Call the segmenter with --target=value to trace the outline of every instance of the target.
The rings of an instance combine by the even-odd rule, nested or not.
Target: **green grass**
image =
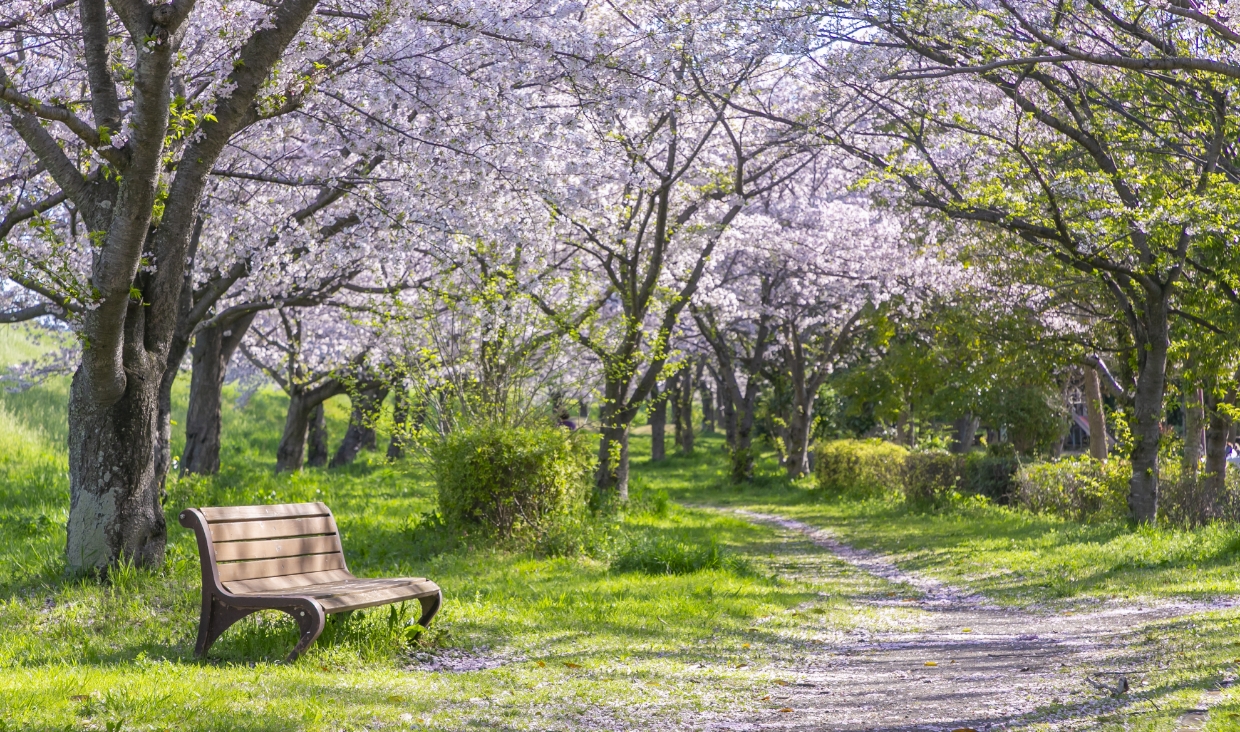
[[[64,579],[62,555],[69,492],[64,452],[67,379],[57,379],[24,393],[0,396],[0,657],[0,730],[178,730],[545,729],[672,726],[714,713],[770,710],[766,698],[782,671],[801,663],[817,644],[859,627],[872,631],[916,627],[921,611],[911,607],[877,609],[860,601],[910,591],[858,572],[809,545],[709,508],[730,506],[779,513],[828,528],[853,544],[893,555],[901,566],[986,593],[999,602],[1067,608],[1105,598],[1187,597],[1205,600],[1236,593],[1240,530],[1227,524],[1194,531],[1135,529],[1124,524],[1082,525],[993,506],[962,503],[930,514],[887,502],[825,501],[805,483],[785,480],[767,453],[752,485],[729,486],[720,437],[700,436],[695,455],[649,464],[649,438],[632,439],[634,508],[616,522],[611,541],[592,556],[553,558],[474,545],[421,522],[436,496],[417,460],[388,463],[374,453],[345,468],[274,475],[274,456],[286,400],[274,390],[259,391],[241,408],[229,392],[224,413],[223,470],[218,477],[169,480],[169,559],[159,571],[122,570],[106,582]],[[337,514],[351,570],[362,576],[428,575],[445,587],[445,605],[431,631],[409,638],[414,607],[378,608],[338,620],[295,665],[279,662],[295,640],[295,627],[278,613],[257,615],[227,631],[205,662],[192,658],[199,600],[197,555],[190,533],[175,523],[175,512],[185,506],[324,499]],[[1240,614],[1225,609],[1152,627],[1147,634],[1162,667],[1152,682],[1177,690],[1204,688],[1231,673]],[[0,327],[0,359],[28,358],[38,347]],[[442,659],[473,659],[493,667],[463,672],[429,672],[426,653]],[[328,404],[329,431],[338,442],[348,415],[347,399]],[[1132,728],[1165,730],[1175,708],[1170,706]],[[1226,729],[1240,701],[1222,705],[1210,729]],[[187,378],[175,390],[175,421],[183,418]],[[182,448],[178,425],[173,454]]]
[[[716,513],[669,506],[659,491],[715,478],[695,459],[676,459],[648,475],[638,447],[635,488],[644,510],[631,512],[614,526],[615,546],[654,545],[713,546],[715,562],[675,575],[612,571],[609,556],[555,558],[469,545],[419,523],[434,503],[434,490],[416,459],[390,464],[374,453],[345,468],[274,475],[274,455],[286,402],[281,394],[264,389],[240,409],[230,397],[225,403],[223,469],[219,476],[168,481],[168,560],[157,572],[122,568],[107,581],[65,579],[62,555],[69,494],[64,446],[67,379],[56,379],[25,393],[0,395],[0,529],[7,540],[0,545],[0,729],[352,730],[387,725],[417,729],[572,729],[599,721],[634,726],[708,710],[762,707],[777,661],[786,660],[818,634],[908,621],[868,610],[856,612],[849,599],[889,591],[883,583],[828,561],[839,592],[826,598],[813,578],[799,576],[787,552],[812,550],[780,540],[773,531]],[[360,576],[429,575],[445,589],[445,604],[431,631],[409,638],[414,607],[379,608],[335,620],[317,644],[294,665],[279,661],[296,640],[295,625],[276,612],[253,616],[226,632],[205,662],[192,658],[199,601],[198,559],[192,535],[175,523],[175,513],[185,505],[211,505],[324,499],[337,515],[350,568]],[[426,654],[480,659],[498,667],[459,673],[425,671]],[[329,430],[338,441],[347,418],[347,399],[329,402]],[[177,383],[175,421],[183,417],[187,378]],[[9,342],[5,355],[22,350]]]

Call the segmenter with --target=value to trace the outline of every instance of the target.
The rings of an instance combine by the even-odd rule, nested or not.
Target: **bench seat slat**
[[[210,524],[209,528],[212,539],[215,543],[224,542],[247,540],[281,538],[285,537],[335,533],[337,529],[331,515],[301,518],[269,520],[257,520]]]
[[[256,595],[296,595],[299,588],[353,579],[353,575],[343,568],[324,571],[276,577],[268,577],[223,583],[226,590],[239,596]]]
[[[353,579],[325,583],[292,589],[283,589],[244,593],[248,596],[277,596],[288,594],[311,597],[317,600],[327,613],[364,608],[428,596],[440,591],[435,583],[424,578],[377,578],[373,579]]]
[[[224,562],[242,560],[257,560],[313,554],[324,554],[341,551],[337,536],[333,535],[273,539],[267,540],[230,542],[215,545],[217,561]]]
[[[300,574],[329,570],[346,568],[342,553],[307,555],[255,561],[230,563],[217,565],[220,581],[224,583],[232,581]]]
[[[331,512],[326,505],[321,502],[311,503],[258,505],[249,506],[219,507],[202,508],[200,510],[209,523],[251,520],[313,516],[330,516]]]

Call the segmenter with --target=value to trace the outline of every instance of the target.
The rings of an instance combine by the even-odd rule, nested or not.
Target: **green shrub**
[[[905,498],[910,504],[933,504],[949,496],[955,491],[959,480],[961,457],[940,451],[912,452],[904,458],[902,478]]]
[[[485,535],[499,539],[520,538],[537,540],[552,531],[557,524],[584,510],[588,479],[593,463],[591,452],[581,437],[561,428],[515,428],[479,427],[451,433],[431,448],[432,469],[438,489],[439,513],[448,525],[459,530],[477,529]]]
[[[1032,511],[1057,515],[1079,521],[1120,519],[1127,514],[1126,498],[1131,471],[1129,462],[1115,459],[1099,462],[1083,455],[1022,466],[1017,474],[1016,503]]]
[[[817,447],[815,465],[815,477],[818,488],[826,492],[857,497],[883,497],[902,490],[902,476],[904,459],[910,452],[901,446],[877,440],[835,440],[822,443]]]
[[[706,570],[723,570],[743,574],[752,571],[745,559],[727,553],[712,536],[708,544],[693,544],[680,540],[662,537],[656,539],[644,538],[630,543],[619,552],[609,566],[613,572],[638,572],[655,575],[674,574],[686,574]]]
[[[1017,481],[1016,477],[1020,464],[1015,455],[990,454],[974,451],[965,456],[961,464],[961,471],[959,487],[962,492],[986,497],[997,503],[1005,505],[1011,503],[1016,490]]]

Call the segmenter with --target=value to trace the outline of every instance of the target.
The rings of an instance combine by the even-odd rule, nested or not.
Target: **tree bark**
[[[1157,519],[1159,467],[1158,460],[1169,341],[1169,288],[1164,288],[1159,294],[1150,293],[1146,300],[1142,321],[1145,339],[1137,341],[1138,373],[1133,403],[1135,418],[1133,428],[1134,445],[1131,453],[1132,473],[1128,505],[1132,518],[1138,522],[1151,523]]]
[[[1232,421],[1223,410],[1218,409],[1220,400],[1211,395],[1204,400],[1208,406],[1208,421],[1205,433],[1205,464],[1202,479],[1203,515],[1198,518],[1203,522],[1221,517],[1220,504],[1226,493],[1227,459],[1228,440],[1232,426]],[[1221,403],[1228,405],[1234,405],[1236,401],[1236,393],[1230,390]]]
[[[1205,436],[1205,420],[1202,389],[1193,383],[1185,388],[1184,411],[1184,428],[1182,466],[1182,475],[1185,479],[1196,480],[1198,475],[1203,451]]]
[[[311,389],[296,388],[291,394],[282,437],[277,450],[276,472],[299,471],[303,466],[306,443],[310,424],[311,412],[328,399],[345,392],[344,385],[335,379],[328,379],[323,383]]]
[[[1090,454],[1095,460],[1103,461],[1107,459],[1109,450],[1105,419],[1103,408],[1100,382],[1097,370],[1092,367],[1085,366],[1085,391],[1087,418],[1090,429]]]
[[[604,396],[600,406],[600,437],[599,458],[595,476],[596,500],[603,507],[613,500],[625,503],[628,499],[629,461],[628,430],[637,408],[633,405],[626,408],[619,407],[624,401],[625,392],[628,385],[617,380],[607,379],[604,385]]]
[[[687,365],[682,370],[680,387],[676,394],[679,407],[677,425],[678,447],[683,455],[693,455],[695,441],[693,421],[693,397],[695,390],[695,381],[692,366]]]
[[[386,385],[371,383],[363,386],[354,397],[348,428],[340,446],[328,466],[333,468],[352,463],[361,450],[376,450],[377,444],[375,426],[383,401],[386,397],[388,389]]]
[[[699,366],[699,388],[703,418],[702,429],[704,433],[712,433],[716,431],[715,417],[714,398],[710,386],[710,380],[701,378],[701,369]]]
[[[651,427],[651,462],[663,461],[666,457],[666,444],[667,401],[666,392],[661,393],[656,385],[652,390],[648,410],[648,421]]]
[[[249,314],[228,325],[209,326],[201,330],[195,338],[192,353],[192,371],[185,431],[185,446],[181,461],[181,474],[216,474],[220,469],[222,390],[228,366],[256,315]]]
[[[959,454],[967,453],[972,447],[979,424],[979,420],[970,412],[954,421],[955,433],[953,437],[952,452]]]
[[[161,373],[153,367],[144,371],[130,371],[122,397],[104,406],[96,402],[81,369],[73,378],[69,402],[69,471],[72,488],[67,534],[66,559],[71,572],[102,569],[125,557],[141,567],[161,564],[166,541],[166,527],[160,496],[163,477],[156,469],[157,442],[159,433],[158,391]]]
[[[389,444],[386,455],[387,459],[391,461],[403,459],[410,426],[409,422],[408,393],[400,384],[394,390],[393,401],[393,425]]]
[[[326,465],[328,460],[328,437],[325,416],[325,406],[322,402],[312,408],[309,420],[309,428],[307,440],[307,447],[306,466],[311,467],[322,467]]]

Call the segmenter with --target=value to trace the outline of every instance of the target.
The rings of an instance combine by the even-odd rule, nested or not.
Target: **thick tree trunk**
[[[1147,342],[1138,344],[1139,369],[1133,403],[1135,420],[1132,429],[1134,444],[1131,455],[1132,473],[1128,503],[1131,517],[1139,522],[1152,523],[1157,519],[1159,467],[1158,459],[1164,401],[1167,357],[1169,347],[1168,294],[1164,293],[1160,297],[1150,296],[1145,303],[1144,323]]]
[[[1085,370],[1085,393],[1087,418],[1090,429],[1090,453],[1093,458],[1100,461],[1105,461],[1108,456],[1108,442],[1105,419],[1103,408],[1100,381],[1097,370],[1087,366]]]
[[[192,366],[189,402],[186,419],[186,440],[181,462],[181,473],[214,474],[219,472],[222,428],[222,390],[228,367],[256,315],[251,313],[228,325],[214,326],[202,329],[195,338],[192,353]]]
[[[354,398],[348,428],[340,446],[330,462],[329,467],[336,467],[352,463],[363,449],[374,450],[378,447],[375,425],[384,399],[388,390],[386,386],[378,385],[368,385],[359,391]]]
[[[726,385],[722,385],[719,392],[722,409],[726,445],[731,449],[735,449],[737,436],[737,412],[735,398],[731,390]]]
[[[164,475],[155,469],[160,425],[158,407],[160,374],[153,369],[144,372],[129,370],[125,390],[119,400],[107,406],[99,406],[84,383],[88,378],[80,368],[72,381],[69,403],[69,472],[72,489],[67,534],[67,564],[71,573],[103,570],[123,558],[143,567],[161,564],[166,541],[166,529],[160,494]]]
[[[744,482],[752,479],[754,471],[754,450],[752,444],[753,429],[755,420],[757,389],[748,384],[744,395],[739,394],[739,385],[732,384],[729,388],[737,391],[733,396],[734,402],[738,404],[739,408],[735,415],[734,436],[730,451],[731,477],[734,482]],[[757,383],[751,380],[750,384]]]
[[[312,408],[309,420],[309,426],[307,440],[306,466],[311,467],[322,467],[327,464],[329,452],[328,447],[328,437],[325,416],[325,408],[322,402]]]
[[[1196,480],[1199,471],[1205,437],[1204,430],[1205,417],[1203,411],[1202,389],[1195,385],[1189,385],[1185,387],[1184,414],[1184,425],[1182,474],[1185,479]]]
[[[666,392],[660,393],[656,385],[652,390],[648,410],[648,421],[651,427],[651,461],[663,461],[666,457],[666,438],[667,404]]]

